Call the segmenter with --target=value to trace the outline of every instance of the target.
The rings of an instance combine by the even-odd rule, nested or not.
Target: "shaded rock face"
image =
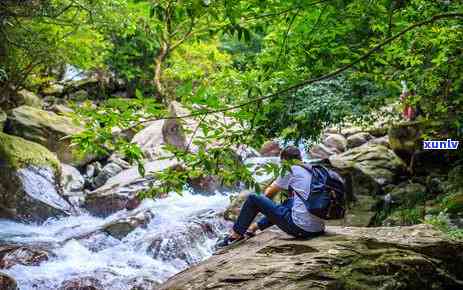
[[[18,246],[14,245],[10,246],[6,245],[4,246],[0,246],[0,269],[8,269],[16,265],[37,266],[41,264],[42,262],[47,261],[49,257],[49,253],[46,251],[38,248],[34,248],[26,246]]]
[[[309,240],[297,240],[285,235],[279,231],[268,230],[245,242],[224,250],[202,263],[176,275],[162,285],[160,289],[462,289],[463,269],[457,266],[463,262],[463,243],[449,240],[440,232],[435,231],[428,224],[409,227],[381,228],[351,228],[329,227],[326,235]]]
[[[129,208],[134,208],[139,203],[136,197],[137,193],[150,189],[153,185],[155,181],[153,174],[176,164],[173,160],[159,160],[145,163],[146,174],[144,178],[139,174],[137,166],[122,171],[118,174],[106,181],[105,185],[91,192],[86,196],[86,200],[84,205],[87,210],[96,215],[105,217],[119,210]]]
[[[354,190],[356,194],[373,194],[378,193],[383,186],[393,183],[396,179],[406,171],[406,167],[402,160],[392,151],[385,146],[372,144],[370,145],[362,146],[349,150],[342,154],[331,156],[329,160],[332,166],[342,172],[347,172],[352,174],[352,181]]]
[[[5,290],[19,290],[19,288],[18,288],[15,280],[11,277],[6,274],[2,273],[0,273],[0,289]]]
[[[64,116],[60,116],[52,112],[45,111],[27,106],[22,106],[12,110],[7,123],[6,132],[43,145],[51,151],[56,153],[59,159],[64,163],[77,166],[85,164],[91,160],[92,156],[82,156],[70,147],[71,141],[69,138],[64,138],[82,131],[82,128],[75,125],[70,118]]]
[[[34,221],[42,221],[50,217],[65,215],[72,212],[72,208],[67,201],[62,198],[60,194],[60,189],[58,185],[60,172],[59,162],[54,155],[41,145],[33,143],[18,137],[10,136],[6,134],[0,133],[0,216],[21,220]]]
[[[262,157],[266,157],[279,156],[281,151],[281,148],[278,142],[274,141],[268,141],[262,145],[262,148],[260,149],[260,153]]]

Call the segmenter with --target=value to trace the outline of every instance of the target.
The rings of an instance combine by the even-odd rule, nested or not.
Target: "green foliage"
[[[435,216],[433,216],[426,220],[426,223],[430,224],[434,226],[445,233],[451,238],[457,240],[463,240],[463,230],[451,226],[448,217],[444,213]]]
[[[137,132],[143,119],[168,117],[167,106],[170,100],[180,100],[196,114],[206,114],[196,118],[201,132],[187,148],[167,148],[180,162],[185,170],[168,170],[158,175],[164,190],[178,189],[190,179],[217,174],[222,184],[233,185],[240,181],[250,187],[254,186],[249,169],[237,160],[234,148],[237,144],[258,147],[268,138],[281,137],[295,141],[303,139],[315,140],[326,127],[349,121],[374,121],[371,111],[399,98],[402,80],[406,82],[413,95],[402,103],[420,109],[420,119],[445,121],[448,136],[463,136],[463,82],[461,49],[463,42],[461,17],[440,18],[406,31],[410,26],[444,13],[463,13],[462,1],[429,1],[421,0],[399,1],[309,1],[291,0],[253,1],[208,1],[198,0],[178,1],[106,0],[54,1],[2,1],[0,17],[0,87],[4,93],[0,106],[10,102],[11,92],[24,88],[34,89],[59,77],[66,63],[84,69],[108,69],[126,82],[128,99],[110,99],[97,105],[89,103],[75,104],[76,117],[85,120],[86,130],[72,138],[82,150],[105,156],[113,152],[120,152],[130,161],[138,163],[140,172],[144,173],[142,151],[129,141],[129,133]],[[318,82],[287,91],[295,84],[325,75],[350,64],[349,69]],[[208,115],[208,110],[227,111],[230,105],[236,107],[224,114]],[[369,54],[370,49],[384,42],[384,47]],[[233,118],[233,125],[220,121],[225,117]],[[388,38],[398,34],[398,38],[388,43]],[[267,167],[267,171],[283,170]],[[367,53],[368,58],[356,61]],[[262,100],[263,95],[273,96]]]

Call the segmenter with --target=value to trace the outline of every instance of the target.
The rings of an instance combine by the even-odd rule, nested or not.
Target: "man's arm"
[[[282,190],[274,181],[272,184],[265,189],[264,193],[268,198],[273,199],[273,198],[276,194]]]

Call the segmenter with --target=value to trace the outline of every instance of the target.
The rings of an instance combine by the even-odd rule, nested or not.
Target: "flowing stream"
[[[138,227],[120,240],[113,237],[100,230],[104,225],[117,220],[127,212],[121,211],[105,219],[85,214],[47,221],[40,225],[28,225],[0,219],[0,244],[16,244],[36,246],[49,250],[52,254],[49,259],[38,266],[30,266],[16,265],[9,269],[3,271],[16,279],[21,290],[44,290],[59,289],[65,281],[85,278],[98,280],[101,288],[110,290],[143,289],[143,285],[155,285],[164,281],[173,275],[193,264],[201,261],[211,255],[217,238],[229,228],[230,224],[222,219],[220,215],[228,204],[229,194],[223,193],[207,196],[185,191],[182,196],[174,194],[164,199],[154,201],[147,198],[139,207],[137,211],[151,211],[154,217],[143,227]]]

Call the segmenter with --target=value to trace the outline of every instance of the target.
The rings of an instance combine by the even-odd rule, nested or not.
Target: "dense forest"
[[[454,150],[424,150],[422,141],[441,140],[448,142],[463,140],[463,0],[267,0],[1,0],[0,8],[0,218],[39,222],[64,213],[74,215],[80,206],[105,218],[121,209],[134,210],[143,199],[164,198],[171,192],[183,193],[189,187],[196,191],[232,191],[240,187],[260,192],[267,183],[255,177],[270,174],[275,177],[288,169],[270,161],[257,168],[244,161],[261,156],[277,156],[281,146],[294,144],[305,150],[309,159],[326,159],[346,176],[353,187],[350,199],[358,210],[369,213],[368,220],[350,224],[356,226],[391,226],[427,223],[436,226],[452,239],[463,240],[463,157],[461,145]],[[33,175],[32,184],[41,184],[44,164],[50,168],[53,191],[65,207],[58,209],[22,199],[26,195],[39,196],[41,185],[29,192],[24,178]],[[441,289],[462,284],[456,280]],[[0,263],[5,255],[0,243]],[[42,289],[59,289],[54,284]],[[199,262],[192,258],[188,265]],[[355,289],[369,289],[350,285]]]

